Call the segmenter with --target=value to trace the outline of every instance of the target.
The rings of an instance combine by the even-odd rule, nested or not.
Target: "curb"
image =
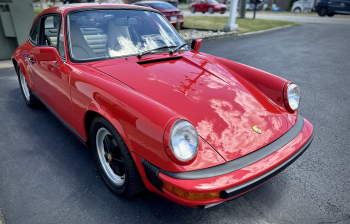
[[[236,35],[238,36],[241,36],[255,34],[262,33],[275,30],[281,29],[289,27],[292,27],[292,25],[284,25],[286,26],[277,27],[264,30],[250,32],[241,34]]]
[[[231,32],[226,34],[220,35],[203,37],[199,37],[203,42],[206,41],[218,40],[228,38],[237,36],[237,32]],[[189,44],[191,44],[193,39],[193,38],[188,39],[184,38],[184,41]]]
[[[241,34],[237,34],[237,32],[231,32],[226,34],[214,36],[206,37],[202,37],[203,42],[206,41],[218,40],[223,39],[240,36],[244,36],[254,34],[262,33],[271,31],[285,28],[290,27],[292,27],[292,25],[284,25],[286,26],[277,27],[264,30],[249,32]],[[191,44],[193,39],[185,39],[184,37],[185,42],[189,44]]]
[[[11,60],[10,59],[8,60],[0,60],[0,69],[5,68],[12,68],[13,66],[13,64]],[[0,220],[0,224],[1,224],[1,218]]]

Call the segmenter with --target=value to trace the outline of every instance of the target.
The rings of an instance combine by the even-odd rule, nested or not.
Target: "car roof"
[[[70,11],[78,9],[91,8],[97,9],[98,8],[118,8],[122,9],[129,8],[135,8],[145,10],[151,10],[144,7],[136,6],[138,5],[121,4],[101,3],[78,3],[76,4],[63,4],[65,5],[51,7],[45,10],[41,13],[38,16],[38,17],[45,14],[52,13],[59,13],[64,15],[68,13]]]

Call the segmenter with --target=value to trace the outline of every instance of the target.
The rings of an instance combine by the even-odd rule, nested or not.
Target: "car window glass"
[[[38,24],[40,23],[36,22],[33,27],[30,34],[30,38],[32,41],[33,42],[36,44],[37,44],[38,36],[39,31],[38,33],[39,28],[38,30],[39,27]]]
[[[61,57],[61,58],[65,60],[65,54],[64,45],[63,30],[63,24],[61,21],[59,29],[58,43],[57,44],[57,49]]]
[[[57,47],[58,33],[58,29],[60,24],[61,18],[61,16],[49,16],[45,18],[44,29],[45,34],[44,37],[44,45]]]

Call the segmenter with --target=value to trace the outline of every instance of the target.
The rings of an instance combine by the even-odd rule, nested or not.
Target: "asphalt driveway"
[[[27,107],[22,98],[15,73],[12,68],[0,68],[0,218],[2,212],[6,224],[59,223],[336,223],[350,223],[350,119],[350,93],[349,89],[350,81],[350,25],[303,24],[299,26],[246,36],[203,43],[201,51],[244,63],[275,74],[295,82],[301,87],[302,97],[300,113],[313,122],[315,130],[313,143],[305,153],[293,164],[280,174],[264,185],[236,199],[205,210],[193,209],[178,205],[156,194],[145,191],[127,200],[115,196],[105,185],[94,163],[91,152],[77,139],[46,109],[32,109]]]

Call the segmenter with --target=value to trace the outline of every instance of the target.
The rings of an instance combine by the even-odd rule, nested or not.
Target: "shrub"
[[[267,6],[265,9],[265,11],[269,11],[273,8],[271,6]]]

